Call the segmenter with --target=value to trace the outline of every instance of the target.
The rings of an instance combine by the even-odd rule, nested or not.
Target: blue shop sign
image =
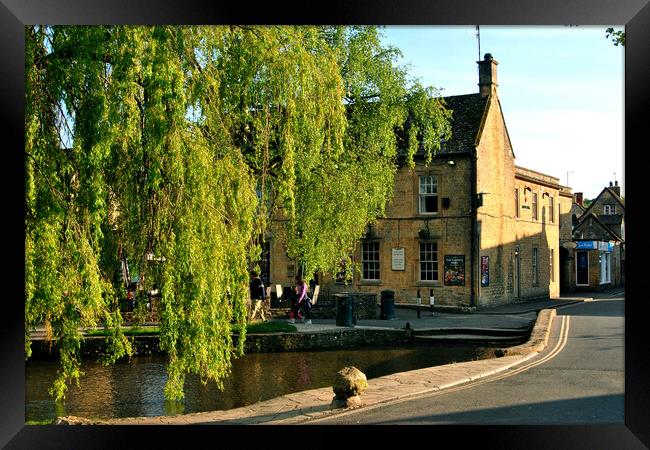
[[[576,249],[597,249],[597,241],[577,241],[576,244]]]

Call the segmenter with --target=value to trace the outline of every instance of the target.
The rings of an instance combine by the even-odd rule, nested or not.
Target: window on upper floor
[[[534,220],[538,220],[538,194],[533,192],[532,197],[532,207],[531,205],[532,211],[532,219]]]
[[[604,205],[604,214],[607,215],[611,215],[616,214],[616,205]]]
[[[553,196],[549,196],[549,222],[552,223],[554,222],[554,198]]]
[[[419,214],[429,214],[438,212],[438,202],[437,181],[437,177],[432,175],[428,175],[424,176],[419,176]]]
[[[518,218],[520,217],[519,190],[518,188],[515,188],[515,193],[514,191],[515,199],[515,217]]]

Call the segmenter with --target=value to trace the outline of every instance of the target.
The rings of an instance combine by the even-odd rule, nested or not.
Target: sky
[[[480,26],[480,59],[489,52],[497,62],[497,89],[515,156],[515,164],[556,177],[562,185],[568,185],[574,192],[582,192],[585,198],[593,199],[611,182],[618,181],[625,196],[624,151],[624,47],[614,45],[604,32],[610,26]],[[477,93],[479,51],[475,25],[467,26],[390,26],[383,29],[383,43],[399,48],[403,56],[399,63],[408,67],[410,75],[425,85],[440,89],[443,96]],[[621,26],[612,26],[619,31]]]

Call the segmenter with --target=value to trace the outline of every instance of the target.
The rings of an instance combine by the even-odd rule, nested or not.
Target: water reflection
[[[393,373],[431,366],[491,357],[492,349],[461,346],[411,346],[407,347],[370,347],[332,351],[277,353],[252,353],[234,361],[231,375],[224,380],[224,390],[220,391],[214,382],[204,385],[196,375],[188,374],[185,385],[185,399],[183,403],[165,402],[163,390],[167,377],[165,371],[166,358],[160,355],[136,357],[106,367],[92,360],[84,361],[82,369],[85,373],[78,386],[70,385],[65,406],[57,408],[47,392],[57,372],[57,362],[53,360],[29,361],[26,365],[26,421],[53,419],[57,416],[68,415],[96,418],[168,415],[235,408],[298,391],[330,386],[337,371],[348,365],[357,366],[369,379]]]

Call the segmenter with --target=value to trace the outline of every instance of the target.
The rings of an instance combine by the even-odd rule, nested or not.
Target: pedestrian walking
[[[255,317],[259,310],[262,320],[265,321],[266,320],[263,306],[263,302],[266,298],[266,290],[263,282],[259,275],[255,270],[251,272],[252,279],[250,283],[250,294],[252,305],[252,313],[250,319],[251,322]]]
[[[292,316],[289,320],[289,323],[295,323],[295,317],[300,317],[300,311],[304,311],[304,318],[303,323],[307,324],[311,324],[311,300],[307,294],[308,289],[307,285],[301,276],[296,276],[296,287],[295,285],[296,300],[293,307]]]

